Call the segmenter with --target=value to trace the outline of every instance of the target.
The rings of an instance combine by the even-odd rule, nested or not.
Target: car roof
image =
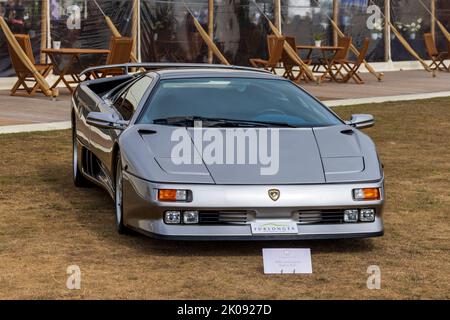
[[[245,69],[238,69],[212,68],[167,68],[169,69],[164,69],[152,71],[151,73],[157,73],[161,79],[193,78],[214,77],[228,77],[247,78],[268,79],[272,79],[285,80],[284,78],[271,74],[272,73],[257,70]]]

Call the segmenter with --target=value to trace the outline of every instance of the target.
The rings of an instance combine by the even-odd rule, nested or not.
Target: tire
[[[119,234],[131,234],[131,230],[124,225],[123,220],[123,184],[122,165],[121,161],[120,152],[118,152],[116,160],[115,173],[115,189],[114,193],[115,197],[115,219],[116,229]]]
[[[78,164],[78,142],[76,136],[76,130],[75,125],[73,125],[72,136],[72,157],[73,171],[72,169],[73,177],[73,181],[76,187],[90,187],[91,185],[90,181],[86,178],[82,174]]]

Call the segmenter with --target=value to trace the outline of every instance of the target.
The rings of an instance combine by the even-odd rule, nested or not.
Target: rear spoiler
[[[145,71],[155,70],[170,69],[198,68],[208,68],[223,69],[240,70],[262,72],[266,73],[270,73],[269,71],[255,68],[240,66],[234,66],[218,64],[187,63],[128,63],[124,64],[106,65],[93,67],[83,70],[81,75],[91,74],[90,73],[107,69],[123,69],[126,76],[131,72],[130,69],[145,69]]]

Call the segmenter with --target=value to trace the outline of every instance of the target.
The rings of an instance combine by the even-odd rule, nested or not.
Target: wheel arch
[[[75,110],[72,106],[71,111],[71,121],[72,129],[75,128],[76,121],[75,116],[76,116],[75,114]]]
[[[119,142],[116,142],[113,147],[111,159],[111,165],[112,171],[111,169],[112,175],[111,173],[113,183],[115,189],[116,183],[116,175],[117,157],[120,152],[120,147],[118,143]]]

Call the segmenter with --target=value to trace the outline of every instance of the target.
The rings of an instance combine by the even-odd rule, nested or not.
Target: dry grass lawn
[[[289,242],[172,242],[155,240],[141,236],[120,236],[114,230],[113,203],[101,189],[76,189],[71,182],[71,151],[69,131],[8,135],[0,136],[0,299],[53,299],[103,298],[140,299],[205,299],[209,298],[252,299],[326,299],[335,298],[358,299],[395,299],[450,298],[450,98],[436,100],[336,108],[337,112],[347,118],[352,113],[373,113],[376,117],[378,125],[366,131],[376,141],[386,174],[387,204],[385,212],[385,237],[360,240]],[[269,276],[262,273],[261,250],[265,247],[287,247],[312,248],[314,274],[310,275],[291,275]],[[80,266],[82,274],[81,290],[66,290],[66,267],[74,264]],[[367,269],[369,265],[379,265],[382,273],[382,290],[366,289]]]

